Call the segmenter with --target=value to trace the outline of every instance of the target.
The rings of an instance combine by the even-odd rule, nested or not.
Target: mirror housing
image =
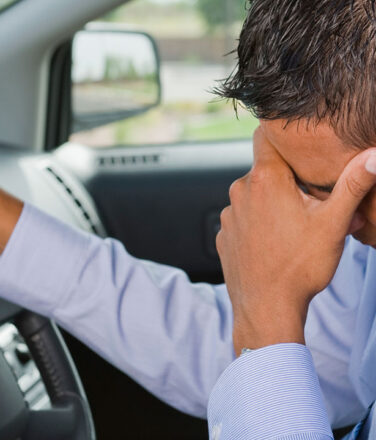
[[[147,33],[130,30],[110,25],[94,23],[75,34],[72,46],[72,61],[71,76],[72,84],[71,107],[71,132],[73,133],[90,129],[132,117],[146,112],[160,104],[161,96],[160,61],[158,50],[155,40]]]

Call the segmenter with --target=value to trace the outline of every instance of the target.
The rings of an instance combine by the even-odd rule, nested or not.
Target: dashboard
[[[27,202],[32,203],[39,208],[49,214],[57,217],[70,225],[101,236],[107,235],[91,198],[82,186],[70,173],[65,170],[51,154],[34,154],[2,145],[0,149],[0,187]],[[36,410],[50,409],[51,403],[38,369],[25,342],[17,329],[12,323],[7,322],[0,326],[0,348],[17,381],[19,387],[30,409]],[[18,307],[0,299],[0,322],[4,322],[4,316],[8,316],[10,311],[14,312]]]
[[[0,327],[0,349],[3,353],[6,360],[17,380],[18,385],[30,409],[35,410],[41,410],[51,408],[50,400],[39,372],[23,339],[14,325],[7,323]]]

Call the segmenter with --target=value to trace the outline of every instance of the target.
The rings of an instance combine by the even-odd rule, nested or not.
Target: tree
[[[219,26],[235,22],[235,21],[244,20],[246,13],[246,8],[247,0],[197,0],[197,8],[203,16],[210,30],[211,30]]]

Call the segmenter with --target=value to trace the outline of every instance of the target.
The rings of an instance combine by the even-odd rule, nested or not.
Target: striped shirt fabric
[[[297,344],[278,344],[243,354],[227,368],[218,381],[210,397],[208,412],[210,440],[263,440],[267,439],[300,440],[328,440],[333,438],[320,387],[310,352],[305,346]]]
[[[109,239],[104,240],[70,227],[26,203],[22,215],[0,260],[0,296],[52,319],[160,399],[181,411],[205,419],[210,392],[209,420],[211,440],[266,439],[332,439],[328,419],[333,429],[355,424],[366,416],[369,406],[376,400],[376,250],[349,237],[337,272],[330,285],[313,300],[309,309],[305,331],[306,347],[290,345],[270,347],[246,354],[235,361],[232,342],[233,314],[226,286],[191,282],[185,273],[179,269],[132,257],[120,241]],[[317,375],[324,396],[326,415],[317,380]]]

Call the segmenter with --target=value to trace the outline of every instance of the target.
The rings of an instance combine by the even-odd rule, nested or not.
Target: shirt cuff
[[[21,214],[20,218],[4,251],[0,258],[0,296],[9,301],[42,314],[52,316],[54,308],[58,307],[77,282],[78,272],[80,267],[79,262],[83,254],[87,249],[91,240],[90,235],[73,228],[69,228],[63,223],[39,210],[33,206],[26,203]]]
[[[305,346],[297,344],[279,344],[270,346],[244,354],[229,366],[217,382],[211,394],[208,409],[209,430],[211,440],[226,440],[235,439],[239,440],[280,439],[285,438],[298,439],[332,439],[333,437],[310,352]]]

